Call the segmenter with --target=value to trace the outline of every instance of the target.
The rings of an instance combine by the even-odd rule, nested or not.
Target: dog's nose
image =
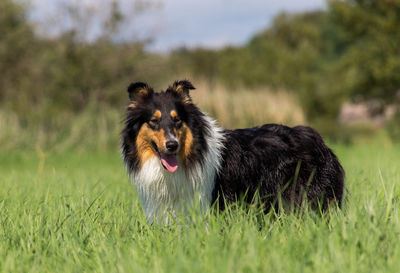
[[[177,150],[178,146],[179,145],[177,141],[167,141],[166,143],[166,147],[169,152],[173,152]]]

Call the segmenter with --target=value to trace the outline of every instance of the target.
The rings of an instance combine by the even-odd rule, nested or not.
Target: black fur
[[[301,126],[291,128],[286,126],[274,124],[267,124],[260,127],[236,130],[226,130],[225,150],[222,155],[223,159],[221,171],[218,175],[213,193],[213,200],[219,200],[219,206],[222,210],[226,202],[235,202],[240,195],[244,195],[245,200],[250,202],[257,191],[265,204],[267,210],[274,204],[278,207],[278,197],[290,202],[295,205],[299,205],[304,194],[314,207],[322,204],[322,210],[326,210],[332,201],[336,201],[340,208],[342,200],[344,183],[344,172],[336,156],[324,143],[320,135],[313,128]],[[296,177],[296,168],[298,172]]]
[[[224,135],[221,166],[216,176],[215,185],[212,194],[212,203],[218,202],[219,208],[224,209],[226,203],[232,203],[243,195],[245,201],[250,202],[258,192],[267,212],[272,206],[277,206],[279,197],[295,206],[301,205],[304,196],[309,201],[312,207],[316,208],[321,205],[322,210],[326,210],[331,203],[335,203],[340,207],[342,202],[344,185],[344,171],[334,153],[327,147],[319,134],[313,128],[301,126],[291,128],[286,126],[274,124],[266,124],[260,127],[235,130],[225,130]],[[190,154],[185,160],[183,167],[189,169],[197,163],[203,164],[207,148],[206,140],[210,131],[210,124],[204,119],[205,115],[193,104],[188,92],[195,87],[188,81],[177,81],[165,91],[156,93],[146,84],[141,82],[131,84],[128,89],[131,100],[135,103],[134,107],[128,107],[124,130],[122,134],[122,151],[129,174],[136,171],[140,168],[135,141],[140,128],[144,123],[148,122],[155,109],[160,109],[168,114],[171,109],[176,110],[183,122],[187,124],[193,135],[193,143]]]
[[[203,119],[204,115],[194,104],[183,103],[179,94],[173,92],[171,88],[170,87],[165,91],[151,94],[151,99],[138,104],[133,108],[127,108],[127,115],[125,121],[125,127],[122,132],[122,151],[128,171],[136,171],[139,167],[139,160],[136,155],[137,153],[137,148],[134,141],[136,138],[140,128],[143,124],[149,121],[151,116],[155,109],[163,109],[167,114],[172,109],[176,109],[182,121],[186,123],[192,132],[194,139],[190,156],[185,161],[186,168],[191,168],[195,162],[202,162],[207,151],[207,146],[205,142],[205,136],[208,130],[208,126]],[[131,84],[127,91],[131,94],[130,87],[133,86],[138,86],[143,87],[143,83]]]

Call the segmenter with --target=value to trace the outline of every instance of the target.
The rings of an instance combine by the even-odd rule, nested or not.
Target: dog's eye
[[[175,117],[173,118],[173,122],[174,122],[176,126],[180,127],[182,124],[181,120],[177,117]]]
[[[159,123],[159,119],[155,118],[152,118],[152,120],[151,118],[149,122],[153,124],[158,124]]]

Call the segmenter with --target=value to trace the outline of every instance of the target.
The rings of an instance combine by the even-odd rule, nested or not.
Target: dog
[[[172,216],[179,212],[187,213],[195,203],[200,204],[200,211],[207,211],[214,203],[221,211],[228,205],[240,199],[249,203],[253,202],[256,195],[260,197],[260,203],[266,212],[273,208],[277,208],[279,201],[299,207],[306,201],[314,208],[325,211],[333,204],[337,207],[341,207],[344,185],[344,171],[335,154],[327,147],[319,134],[312,128],[303,126],[291,127],[275,124],[267,124],[253,128],[230,130],[219,127],[213,119],[199,109],[193,102],[189,93],[196,88],[187,80],[176,81],[164,91],[156,92],[147,84],[142,82],[131,83],[128,88],[130,101],[126,113],[125,126],[122,132],[121,150],[128,174],[136,188],[149,223],[156,221],[167,223]]]

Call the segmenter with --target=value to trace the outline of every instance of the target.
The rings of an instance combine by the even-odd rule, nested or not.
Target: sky
[[[148,49],[157,52],[167,52],[172,49],[180,47],[196,47],[217,48],[229,45],[241,45],[245,43],[254,35],[269,26],[275,16],[281,12],[300,12],[326,8],[325,0],[195,0],[148,0],[151,4],[130,0],[118,0],[120,6],[128,21],[121,28],[120,40],[151,39]],[[38,22],[38,28],[41,33],[49,36],[54,35],[65,29],[74,25],[74,20],[64,14],[66,3],[76,5],[79,11],[86,10],[79,16],[80,20],[86,20],[88,26],[84,33],[88,40],[94,40],[102,31],[101,18],[105,18],[110,10],[109,6],[111,1],[107,0],[31,0],[34,9],[31,16],[34,21]]]

